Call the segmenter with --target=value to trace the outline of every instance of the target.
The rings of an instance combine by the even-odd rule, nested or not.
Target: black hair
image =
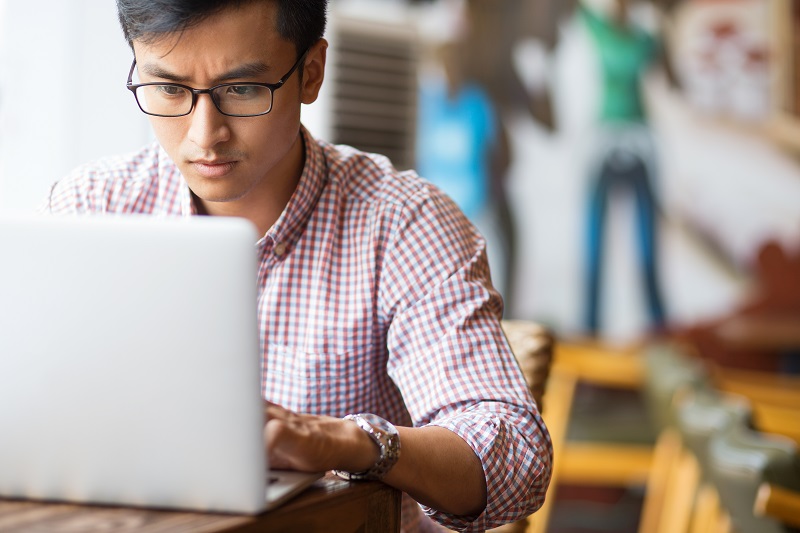
[[[294,43],[298,56],[319,40],[325,33],[327,0],[117,0],[118,17],[126,40],[132,46],[133,40],[140,40],[146,43],[151,43],[168,34],[179,33],[196,25],[219,12],[232,7],[237,7],[254,1],[275,1],[278,9],[277,22],[277,30],[280,36]]]

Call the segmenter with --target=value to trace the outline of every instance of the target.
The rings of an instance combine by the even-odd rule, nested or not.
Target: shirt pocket
[[[373,404],[375,375],[372,369],[376,361],[371,346],[357,347],[338,352],[310,352],[283,345],[271,343],[264,350],[265,358],[262,370],[262,393],[265,398],[295,412],[339,416],[368,408]]]

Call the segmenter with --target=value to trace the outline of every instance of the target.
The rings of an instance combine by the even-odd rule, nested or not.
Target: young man
[[[142,111],[149,114],[158,141],[137,153],[84,166],[53,186],[45,210],[55,213],[105,212],[187,216],[198,215],[247,217],[263,236],[257,243],[260,262],[258,308],[263,344],[267,452],[272,465],[310,471],[335,470],[353,478],[381,479],[407,493],[436,521],[453,529],[480,530],[527,515],[542,504],[548,483],[552,451],[545,428],[499,326],[502,302],[490,283],[484,242],[450,200],[413,173],[398,173],[385,158],[316,140],[300,125],[300,104],[314,102],[323,80],[327,43],[323,38],[327,0],[265,0],[198,2],[187,0],[118,0],[119,17],[135,58],[128,85]],[[407,496],[402,518],[404,531],[429,531],[435,526]],[[197,290],[214,290],[213,280]]]

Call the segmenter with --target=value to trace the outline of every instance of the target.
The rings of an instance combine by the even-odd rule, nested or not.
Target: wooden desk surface
[[[167,533],[187,531],[203,533],[255,533],[312,532],[317,531],[351,533],[362,531],[366,533],[398,532],[400,524],[400,492],[382,483],[374,482],[348,482],[328,474],[305,492],[275,510],[256,516],[227,515],[153,510],[149,509],[81,505],[0,499],[0,530],[4,533],[79,533],[113,532],[118,533]]]

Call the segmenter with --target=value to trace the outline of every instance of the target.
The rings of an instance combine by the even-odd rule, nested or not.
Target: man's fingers
[[[264,412],[268,420],[272,419],[285,420],[289,419],[293,416],[292,412],[282,407],[277,404],[264,400]]]

